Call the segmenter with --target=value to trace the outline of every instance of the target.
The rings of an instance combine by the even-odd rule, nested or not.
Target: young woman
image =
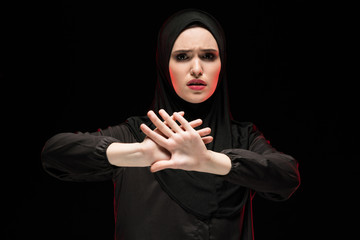
[[[166,240],[187,239],[242,240],[253,239],[251,201],[256,191],[263,197],[273,200],[286,200],[297,188],[300,181],[297,162],[290,156],[279,152],[274,149],[252,123],[242,123],[232,120],[228,104],[225,65],[226,58],[224,34],[220,25],[211,15],[198,10],[184,10],[173,15],[164,24],[159,32],[156,58],[157,64],[158,82],[152,108],[145,117],[131,117],[125,123],[93,133],[63,133],[55,135],[45,145],[42,155],[43,166],[48,173],[62,180],[77,181],[98,181],[112,179],[115,185],[116,239],[142,240],[147,239]]]

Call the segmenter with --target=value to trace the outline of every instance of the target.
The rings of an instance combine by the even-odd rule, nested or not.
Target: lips
[[[194,79],[187,82],[187,86],[191,89],[197,91],[199,91],[203,89],[207,86],[206,82],[200,79]]]
[[[207,85],[206,82],[200,79],[194,79],[190,80],[188,83],[187,81],[187,86],[205,86]]]

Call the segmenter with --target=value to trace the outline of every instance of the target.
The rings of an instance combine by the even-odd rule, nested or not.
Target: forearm
[[[242,149],[230,149],[222,151],[232,160],[232,168],[228,175],[225,176],[225,179],[230,182],[244,186],[255,190],[256,191],[271,194],[276,194],[278,199],[287,199],[297,188],[300,182],[299,172],[298,171],[297,162],[291,157],[282,153],[276,152],[262,155],[257,153]]]
[[[231,161],[230,159],[227,155],[209,150],[207,152],[208,155],[207,164],[204,164],[204,172],[206,172],[219,175],[224,175],[228,174],[231,169]]]
[[[110,164],[121,167],[143,167],[150,166],[149,162],[146,156],[146,154],[144,154],[143,148],[141,143],[113,143],[107,148],[106,153],[107,157]]]

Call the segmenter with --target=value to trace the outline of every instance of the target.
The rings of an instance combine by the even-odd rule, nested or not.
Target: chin
[[[190,101],[185,100],[190,103],[197,104],[204,102],[206,100],[188,100]]]
[[[184,98],[182,99],[190,103],[197,104],[201,103],[206,101],[209,97],[199,96],[189,96],[191,97]]]

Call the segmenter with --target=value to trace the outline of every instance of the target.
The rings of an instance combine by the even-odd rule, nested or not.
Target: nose
[[[190,74],[196,78],[198,78],[203,75],[203,71],[200,60],[201,59],[195,58],[193,61],[192,67],[190,71]]]

